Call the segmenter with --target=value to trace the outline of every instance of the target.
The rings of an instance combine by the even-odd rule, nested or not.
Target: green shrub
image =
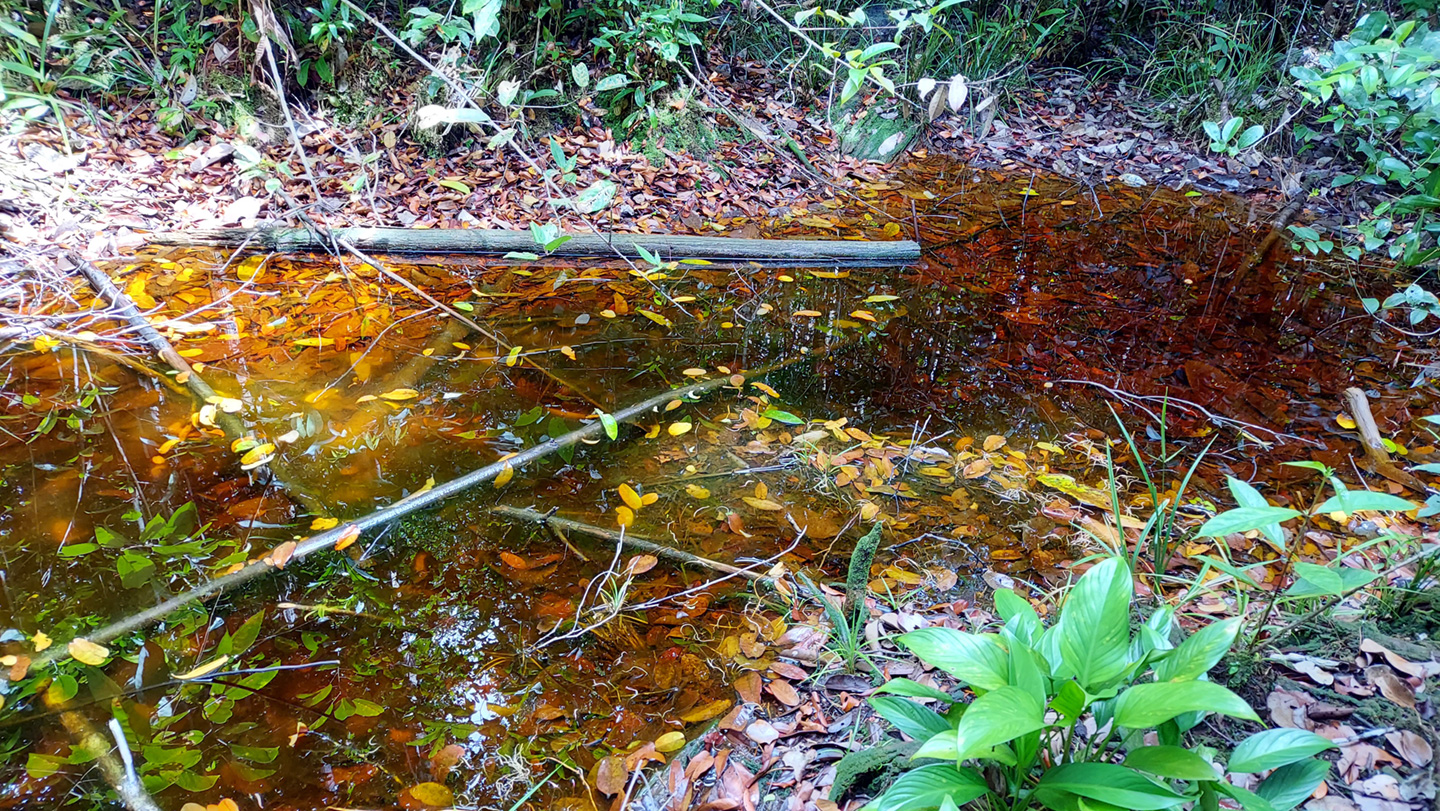
[[[1241,624],[1239,617],[1213,623],[1172,647],[1173,615],[1163,607],[1131,633],[1132,575],[1121,560],[1112,557],[1092,567],[1069,591],[1057,621],[1047,629],[1029,603],[1007,589],[996,592],[996,609],[1006,623],[1000,633],[966,633],[944,628],[927,628],[900,636],[900,641],[923,660],[961,680],[978,696],[970,704],[906,679],[894,679],[878,689],[870,701],[875,710],[909,736],[924,741],[914,757],[918,761],[869,806],[876,811],[908,811],[927,808],[954,809],[972,802],[983,808],[1078,810],[1216,808],[1220,797],[1231,797],[1250,811],[1288,811],[1306,798],[1328,774],[1329,764],[1312,756],[1333,746],[1326,738],[1299,729],[1265,730],[1242,740],[1222,767],[1217,750],[1204,746],[1186,747],[1182,736],[1209,712],[1257,722],[1257,715],[1241,697],[1205,676],[1233,644]],[[1223,779],[1229,773],[1272,772],[1251,792]],[[937,699],[949,708],[943,715],[904,696]],[[1159,743],[1146,745],[1144,738],[1153,730]],[[1086,737],[1087,718],[1097,731]]]
[[[1322,145],[1363,162],[1356,172],[1337,176],[1332,185],[1366,184],[1398,195],[1375,206],[1372,214],[1354,225],[1359,244],[1344,246],[1345,254],[1358,259],[1361,249],[1380,252],[1414,266],[1435,257],[1440,223],[1434,214],[1440,206],[1440,128],[1440,78],[1435,69],[1440,60],[1440,33],[1415,20],[1394,24],[1384,12],[1371,12],[1360,19],[1350,36],[1333,44],[1332,50],[1319,56],[1318,65],[1291,68],[1308,102],[1323,109],[1315,127],[1297,126],[1297,135],[1307,144]],[[1303,241],[1312,252],[1325,252],[1317,240]]]

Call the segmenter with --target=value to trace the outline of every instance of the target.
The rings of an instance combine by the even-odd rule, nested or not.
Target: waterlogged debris
[[[663,315],[643,308],[637,308],[636,312],[641,315],[659,325],[668,328],[673,328],[674,324],[670,319]]]
[[[772,500],[747,496],[741,499],[750,506],[756,509],[764,511],[772,511],[781,512],[785,510],[784,506]]]
[[[641,554],[633,557],[629,560],[625,568],[626,574],[633,576],[639,575],[647,572],[654,568],[658,563],[658,559],[655,555]]]
[[[680,719],[687,724],[706,722],[723,714],[734,704],[730,699],[718,699],[707,704],[699,706],[680,715]]]

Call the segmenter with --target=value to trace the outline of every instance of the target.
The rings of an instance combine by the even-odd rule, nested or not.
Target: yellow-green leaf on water
[[[107,660],[110,654],[109,650],[103,646],[83,638],[77,638],[70,641],[67,646],[68,653],[74,658],[84,664],[95,666],[100,666]]]
[[[679,260],[681,264],[698,265],[710,265],[714,263],[703,259],[688,258]]]
[[[507,367],[511,367],[515,366],[520,356],[523,347],[517,345],[511,348],[506,357],[505,364]]]
[[[1037,479],[1040,483],[1064,493],[1083,503],[1108,510],[1112,509],[1113,504],[1109,493],[1105,491],[1077,482],[1073,477],[1063,474],[1047,473],[1038,475]]]
[[[683,733],[677,731],[673,731],[664,734],[655,740],[654,744],[657,751],[667,754],[678,751],[684,747],[686,743],[686,739]]]
[[[667,428],[667,432],[672,436],[680,436],[690,431],[693,427],[690,422],[681,421],[673,423]]]
[[[393,401],[402,401],[416,398],[420,395],[419,391],[412,388],[398,388],[377,395],[382,399]]]
[[[784,506],[772,500],[752,497],[747,496],[743,498],[744,502],[754,508],[765,511],[784,511]]]
[[[696,499],[707,499],[711,496],[711,492],[707,488],[694,484],[688,484],[684,487],[687,494]]]
[[[452,306],[456,309],[466,312],[472,312],[475,306],[469,302],[455,302]]]
[[[897,296],[885,294],[880,295],[873,295],[864,299],[864,303],[880,303],[898,300]]]
[[[449,788],[437,782],[424,782],[410,787],[409,792],[413,798],[427,805],[437,807],[446,807],[451,805],[453,801],[453,794]]]
[[[641,308],[636,308],[636,312],[650,320],[662,326],[669,328],[673,327],[673,322],[663,315]]]

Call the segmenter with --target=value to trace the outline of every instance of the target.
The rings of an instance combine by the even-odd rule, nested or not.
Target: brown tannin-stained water
[[[69,661],[52,680],[16,673],[3,710],[7,807],[41,808],[105,793],[45,700],[79,701],[98,723],[120,716],[144,780],[166,808],[229,797],[262,808],[510,807],[527,793],[534,808],[599,808],[612,800],[593,791],[598,758],[675,731],[692,735],[732,707],[736,675],[772,664],[785,624],[759,618],[741,580],[705,586],[712,572],[620,556],[608,541],[565,539],[491,517],[493,504],[530,507],[616,530],[623,508],[634,515],[629,531],[711,558],[837,580],[854,540],[878,514],[888,526],[872,589],[928,605],[968,598],[984,571],[1037,579],[1085,553],[1057,535],[1075,505],[1095,502],[1116,410],[1139,437],[1158,437],[1163,409],[1169,448],[1183,451],[1166,484],[1213,438],[1202,497],[1224,473],[1283,485],[1295,477],[1279,461],[1312,458],[1343,465],[1354,444],[1334,422],[1340,390],[1355,384],[1372,391],[1382,425],[1409,426],[1433,394],[1381,353],[1397,339],[1364,315],[1357,298],[1386,285],[1301,261],[1264,262],[1233,284],[1268,225],[1247,225],[1245,210],[1168,191],[1096,188],[922,162],[831,210],[800,212],[786,224],[718,223],[764,236],[921,237],[927,253],[912,269],[772,268],[681,263],[664,269],[401,258],[388,266],[503,336],[518,352],[466,331],[371,269],[320,258],[246,257],[206,251],[154,251],[108,268],[186,356],[286,463],[290,482],[329,509],[308,515],[273,481],[248,476],[227,443],[193,422],[191,403],[104,356],[63,347],[6,357],[0,443],[3,654],[33,654],[37,632],[61,642],[167,597],[280,544],[447,480],[678,384],[815,355],[763,380],[672,407],[608,440],[518,471],[429,513],[365,536],[345,553],[294,563],[269,582],[175,616],[153,633],[110,646],[118,655],[100,668]],[[594,629],[607,601],[626,608]],[[788,596],[758,590],[782,614]],[[175,677],[209,664],[214,669],[182,684]]]

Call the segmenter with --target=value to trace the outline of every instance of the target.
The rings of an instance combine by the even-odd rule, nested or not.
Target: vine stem
[[[1260,642],[1261,635],[1272,616],[1280,595],[1283,584],[1290,574],[1298,550],[1303,543],[1313,519],[1313,511],[1318,504],[1326,482],[1323,476],[1318,483],[1306,510],[1305,517],[1295,539],[1291,543],[1286,552],[1275,588],[1271,593],[1266,606],[1253,632],[1247,648],[1247,653],[1253,654]]]

